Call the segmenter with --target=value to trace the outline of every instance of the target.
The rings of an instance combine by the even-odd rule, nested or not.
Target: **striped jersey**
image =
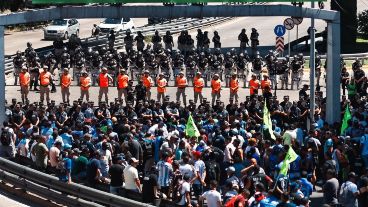
[[[205,175],[204,175],[206,171],[205,163],[201,160],[196,160],[198,161],[195,161],[194,165],[195,173],[197,174],[198,171],[199,173],[199,174],[203,181],[205,179]],[[200,180],[198,179],[197,178],[194,182],[194,184],[201,184]]]
[[[157,163],[158,177],[158,185],[161,187],[168,187],[170,184],[171,176],[173,172],[172,165],[169,163],[162,160]]]

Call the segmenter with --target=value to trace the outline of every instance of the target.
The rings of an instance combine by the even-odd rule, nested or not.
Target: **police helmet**
[[[27,42],[27,47],[32,47],[32,43],[31,42]]]

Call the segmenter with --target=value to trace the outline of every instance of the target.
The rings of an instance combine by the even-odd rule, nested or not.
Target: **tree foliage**
[[[363,12],[359,13],[358,18],[358,30],[361,34],[365,35],[368,35],[368,10],[364,10]]]

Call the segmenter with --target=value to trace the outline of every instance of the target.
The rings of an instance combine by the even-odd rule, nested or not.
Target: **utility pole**
[[[314,123],[315,103],[315,54],[316,56],[315,49],[315,21],[314,17],[311,18],[310,37],[310,41],[311,39],[310,46],[310,64],[309,62],[310,68],[310,112],[311,124]],[[314,4],[315,4],[314,0],[312,0],[311,3],[311,8],[314,9]]]

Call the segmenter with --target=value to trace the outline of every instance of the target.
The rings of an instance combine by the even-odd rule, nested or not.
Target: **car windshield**
[[[104,23],[107,24],[120,24],[121,23],[121,19],[112,18],[109,18],[105,19]]]
[[[62,26],[67,25],[67,20],[59,19],[57,20],[53,20],[51,24],[51,25]]]

